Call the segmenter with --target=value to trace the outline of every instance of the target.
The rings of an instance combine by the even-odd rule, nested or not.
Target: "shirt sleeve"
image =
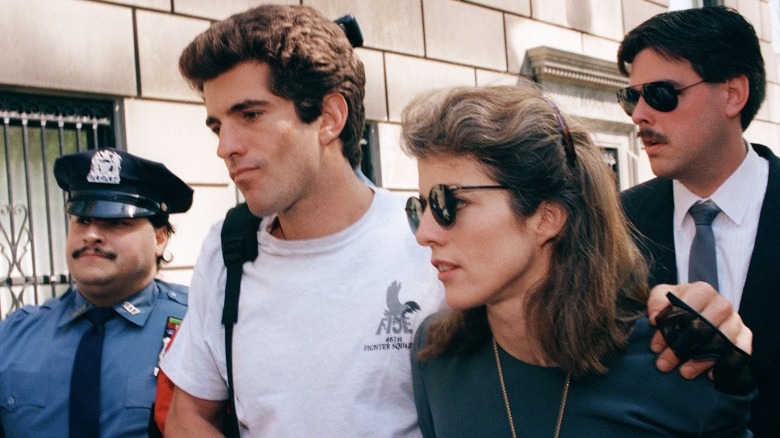
[[[189,308],[175,339],[162,361],[161,366],[167,376],[175,385],[194,397],[206,400],[219,401],[227,399],[226,370],[225,365],[224,332],[221,322],[225,284],[224,267],[221,251],[220,234],[221,222],[213,226],[205,240],[194,271],[189,293]]]

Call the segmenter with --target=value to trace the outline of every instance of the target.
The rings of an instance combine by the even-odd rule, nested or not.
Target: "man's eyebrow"
[[[205,125],[208,127],[218,123],[219,121],[216,117],[210,116],[208,116],[205,122]]]
[[[271,103],[266,100],[256,100],[248,99],[235,104],[228,109],[228,116],[245,110],[252,107],[265,107]],[[211,126],[220,122],[219,119],[213,116],[208,116],[205,122],[206,126]]]

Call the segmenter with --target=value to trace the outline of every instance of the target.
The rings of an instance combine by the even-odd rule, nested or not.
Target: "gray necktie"
[[[691,248],[689,262],[689,270],[688,281],[692,283],[696,281],[704,281],[708,283],[718,290],[718,280],[715,245],[715,240],[711,225],[715,217],[722,211],[711,201],[698,202],[691,207],[688,212],[693,219],[696,225],[696,231]]]

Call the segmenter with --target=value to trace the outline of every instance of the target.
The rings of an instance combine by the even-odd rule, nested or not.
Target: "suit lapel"
[[[777,354],[775,337],[780,329],[780,321],[778,317],[780,310],[780,288],[778,288],[777,271],[780,266],[780,231],[777,226],[780,222],[780,160],[765,147],[760,145],[754,145],[754,149],[763,157],[769,161],[769,173],[767,189],[761,210],[755,243],[740,304],[739,312],[745,322],[754,332],[754,353],[758,361],[766,366]]]
[[[649,281],[651,286],[661,283],[677,284],[677,274],[673,230],[673,218],[674,204],[671,180],[655,179],[645,184],[623,193],[623,200],[628,219],[645,235],[639,237],[637,241],[641,249],[650,263],[651,272]]]

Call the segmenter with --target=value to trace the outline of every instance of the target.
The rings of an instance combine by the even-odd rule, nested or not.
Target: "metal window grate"
[[[0,174],[0,320],[26,304],[39,304],[66,291],[69,283],[64,251],[67,221],[63,211],[64,197],[52,175],[53,164],[58,156],[114,144],[113,125],[114,111],[112,102],[0,93],[0,167],[5,171]]]

